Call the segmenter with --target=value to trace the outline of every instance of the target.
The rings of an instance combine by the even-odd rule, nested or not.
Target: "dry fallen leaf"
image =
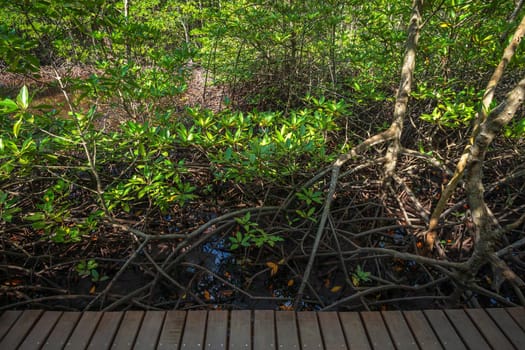
[[[337,285],[333,287],[329,290],[333,293],[336,293],[340,291],[342,288],[343,287]]]
[[[280,305],[279,308],[280,310],[285,311],[292,311],[293,309],[293,305]]]
[[[266,265],[268,267],[271,269],[271,276],[273,276],[278,272],[279,266],[278,264],[271,262],[267,262]]]
[[[16,286],[22,284],[22,280],[18,279],[11,279],[13,280],[5,281],[3,284],[7,286]]]
[[[234,291],[232,290],[224,290],[220,292],[220,295],[223,297],[231,297],[233,295]]]
[[[352,275],[351,278],[352,278],[352,282],[355,287],[359,287],[360,280],[358,280],[360,279],[356,277],[358,276]]]

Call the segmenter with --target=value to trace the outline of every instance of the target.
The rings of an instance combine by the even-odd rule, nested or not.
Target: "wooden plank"
[[[112,350],[123,350],[132,349],[139,329],[144,315],[144,311],[126,311],[120,325],[112,344]]]
[[[251,310],[236,310],[231,312],[230,317],[230,329],[229,350],[251,350],[252,335],[251,314]]]
[[[385,324],[380,313],[378,312],[361,312],[361,316],[363,320],[364,324],[373,348],[382,350],[387,349],[395,349]]]
[[[66,343],[82,314],[83,313],[77,312],[64,312],[56,324],[51,333],[46,340],[44,345],[43,350],[49,350],[62,349]]]
[[[319,312],[318,315],[319,322],[324,341],[325,349],[348,349],[346,343],[344,335],[338,315],[336,312]]]
[[[33,326],[42,314],[42,310],[27,310],[22,313],[17,319],[0,343],[0,349],[16,349],[22,342]]]
[[[360,349],[367,350],[372,349],[359,313],[355,312],[340,312],[339,315],[343,328],[344,333],[346,337],[347,342],[350,349]]]
[[[199,310],[197,311],[192,311],[187,314],[185,327],[182,340],[182,348],[186,350],[192,350],[203,349],[204,340],[206,328],[207,312],[203,310]]]
[[[134,349],[148,350],[149,349],[156,349],[160,334],[164,322],[166,311],[147,311],[143,319],[142,324],[138,333],[135,343]]]
[[[9,310],[11,311],[5,311],[0,317],[0,341],[5,336],[11,327],[16,321],[22,313],[22,311],[13,311]]]
[[[490,347],[474,324],[472,322],[464,310],[445,310],[445,313],[468,348],[475,349],[490,349]]]
[[[168,311],[166,314],[164,324],[160,335],[158,347],[157,349],[160,350],[166,349],[177,350],[181,343],[184,327],[186,316],[186,311]]]
[[[104,312],[102,316],[95,332],[88,346],[88,349],[99,350],[110,349],[114,338],[117,332],[122,318],[124,314],[123,312]]]
[[[525,308],[523,307],[513,307],[509,308],[506,308],[506,310],[513,318],[517,324],[521,326],[521,327],[525,332]]]
[[[525,349],[525,333],[519,325],[515,323],[514,319],[502,308],[494,309],[486,309],[486,311],[492,318],[497,324],[503,332],[516,348],[521,349]]]
[[[102,315],[102,312],[86,311],[88,312],[83,312],[81,317],[71,335],[65,347],[66,350],[76,350],[85,349],[89,343],[94,332]]]
[[[448,320],[443,311],[439,310],[425,310],[424,313],[426,316],[444,348],[449,349],[466,349],[466,347],[452,325]]]
[[[215,350],[223,350],[227,348],[228,334],[228,311],[219,310],[208,312],[207,330],[206,334],[205,347],[206,349]]]
[[[439,350],[443,349],[438,339],[427,320],[421,311],[404,311],[403,314],[417,342],[422,349],[429,350]]]
[[[295,312],[289,311],[279,311],[275,313],[275,322],[277,334],[277,344],[280,349],[297,349],[300,347],[299,342]]]
[[[392,339],[397,349],[402,349],[406,350],[415,349],[419,349],[417,343],[410,330],[404,318],[403,314],[399,311],[383,311],[382,314],[384,320],[387,326]]]
[[[270,310],[254,310],[253,338],[253,346],[254,350],[261,350],[274,349],[276,348],[275,333],[275,325],[274,312]]]
[[[466,312],[485,338],[491,347],[499,350],[508,349],[513,349],[513,346],[503,333],[499,330],[498,326],[494,323],[488,314],[482,309],[465,309]]]
[[[276,312],[268,310],[253,311],[253,349],[348,349],[370,349],[370,338],[374,349],[416,349],[418,344],[421,349],[442,349],[440,340],[446,349],[525,349],[525,308],[489,309],[445,310],[366,312],[359,313],[351,312],[336,313],[332,312]],[[5,334],[0,343],[0,349],[39,349],[43,343],[45,349],[84,349],[88,343],[91,349],[108,349],[111,343],[114,349],[154,349],[215,349],[252,349],[252,312],[248,310],[228,312],[224,311],[194,311],[186,313],[182,311],[116,312],[46,312],[30,310],[26,311],[6,311],[0,315],[0,334]]]
[[[303,312],[297,312],[297,318],[299,331],[300,343],[303,349],[324,349],[320,328],[316,312],[305,311]]]
[[[48,336],[61,316],[63,312],[55,311],[48,311],[43,313],[43,314],[38,321],[32,328],[30,332],[26,337],[24,341],[17,350],[40,349]]]

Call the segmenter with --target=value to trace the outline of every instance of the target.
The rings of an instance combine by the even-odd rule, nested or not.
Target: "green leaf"
[[[19,138],[18,137],[23,120],[21,117],[13,126],[13,133],[15,137],[15,138]]]
[[[31,221],[40,221],[45,219],[45,217],[44,213],[40,213],[34,213],[26,216],[25,219]]]
[[[24,85],[20,91],[17,97],[17,103],[19,107],[23,110],[26,110],[29,106],[29,96],[27,86]]]
[[[138,193],[137,195],[138,199],[141,199],[147,194],[148,190],[147,188],[142,188]]]
[[[226,161],[230,161],[232,157],[233,151],[231,147],[228,147],[225,152],[224,154],[224,158]]]
[[[141,142],[139,145],[138,153],[141,157],[145,158],[146,156],[146,151],[144,146]]]
[[[38,221],[34,222],[31,226],[33,229],[38,230],[46,228],[46,223],[42,221]]]
[[[87,268],[91,270],[92,269],[94,269],[98,267],[98,263],[94,260],[92,259],[87,262]]]
[[[0,102],[0,111],[3,113],[11,113],[17,110],[18,108],[18,106],[13,100],[9,99],[5,99],[1,101]]]

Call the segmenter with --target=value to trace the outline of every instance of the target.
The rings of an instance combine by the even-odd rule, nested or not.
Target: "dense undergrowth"
[[[483,199],[487,204],[495,232],[502,230],[489,255],[492,260],[473,270],[468,266],[481,240],[472,211],[467,177],[446,201],[446,208],[439,217],[437,240],[430,251],[425,245],[431,218],[454,173],[465,147],[472,144],[488,81],[520,18],[507,19],[514,3],[446,1],[425,8],[414,81],[393,175],[387,172],[389,145],[378,142],[354,155],[372,137],[390,130],[394,108],[399,104],[398,78],[410,15],[409,3],[372,1],[364,5],[349,1],[270,4],[257,1],[231,1],[220,7],[189,1],[143,2],[125,10],[111,1],[57,1],[52,5],[40,0],[7,6],[12,15],[0,29],[5,41],[0,47],[4,67],[2,83],[5,98],[0,103],[0,308],[41,307],[60,309],[196,308],[358,309],[522,305],[524,284],[525,128],[523,104],[489,147],[483,163]],[[522,49],[517,51],[497,89],[491,110],[505,100],[525,71]],[[351,154],[335,178],[333,168],[345,154]]]

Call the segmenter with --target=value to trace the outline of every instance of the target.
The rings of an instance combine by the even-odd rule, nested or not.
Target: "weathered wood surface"
[[[66,312],[33,310],[19,311],[6,311],[0,314],[0,349],[102,349],[178,349],[182,350],[203,349],[247,350],[296,349],[455,349],[525,349],[525,308],[490,309],[360,312],[301,312],[261,310],[251,311],[138,311],[116,312]]]

